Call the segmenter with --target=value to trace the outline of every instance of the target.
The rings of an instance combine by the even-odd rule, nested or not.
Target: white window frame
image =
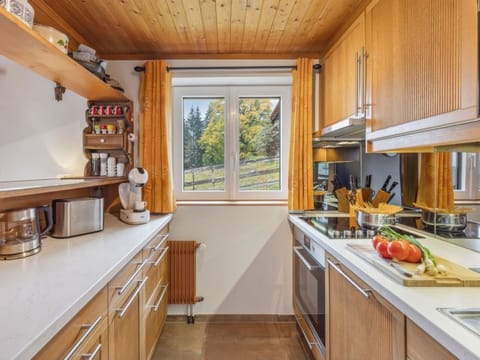
[[[290,133],[291,101],[291,85],[253,86],[173,86],[173,174],[176,200],[199,200],[203,201],[234,200],[286,200],[288,196],[288,164]],[[183,191],[183,99],[188,97],[225,98],[225,191]],[[238,99],[245,98],[264,97],[281,97],[281,116],[280,139],[281,143],[280,166],[280,191],[239,191],[239,129],[237,125],[238,113]]]
[[[454,196],[455,200],[476,200],[480,199],[479,179],[479,175],[480,157],[477,153],[465,153],[465,152],[461,154],[462,171],[461,174],[461,180],[460,189],[454,191]]]

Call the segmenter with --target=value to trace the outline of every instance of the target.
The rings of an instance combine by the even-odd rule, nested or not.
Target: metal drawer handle
[[[94,360],[97,355],[101,349],[102,347],[102,343],[98,344],[92,353],[88,354],[82,354],[81,357],[82,359],[85,358],[88,360]]]
[[[167,253],[169,249],[168,245],[166,248],[163,248],[163,252],[161,254],[157,259],[155,262],[151,261],[152,264],[153,262],[153,266],[156,267],[158,266]]]
[[[304,249],[303,248],[298,246],[294,246],[293,249],[296,255],[304,264],[308,269],[310,271],[321,268],[321,266],[313,266],[310,264],[308,262],[305,258],[299,251],[300,249]]]
[[[313,349],[313,345],[317,344],[314,342],[309,341],[309,340],[301,324],[301,322],[299,318],[295,315],[296,320],[302,333],[305,340],[311,351]]]
[[[81,329],[87,329],[85,332],[80,338],[74,345],[64,358],[64,360],[70,360],[74,354],[83,343],[90,335],[98,325],[102,319],[102,316],[99,316],[92,324],[86,325],[81,325]]]
[[[158,311],[158,309],[167,291],[168,287],[168,285],[162,285],[163,290],[161,295],[157,303],[156,304],[151,306],[151,308],[154,312]]]
[[[115,311],[119,312],[119,318],[122,318],[126,313],[139,293],[145,285],[147,280],[148,280],[148,276],[143,279],[144,280],[138,281],[138,283],[137,288],[132,295],[123,308],[118,309]]]
[[[343,277],[356,289],[366,298],[370,298],[371,294],[371,290],[369,289],[364,289],[360,286],[352,279],[340,268],[340,264],[332,262],[330,259],[327,259],[328,264],[338,272]]]
[[[158,242],[160,243],[155,246],[156,247],[151,247],[150,249],[154,251],[158,251],[167,239],[169,237],[169,233],[165,234],[160,236],[162,236],[163,237],[162,241]]]
[[[138,265],[140,265],[137,269],[132,275],[126,282],[123,286],[117,287],[116,288],[118,291],[118,295],[120,295],[127,290],[127,289],[133,281],[135,278],[142,270],[147,264],[149,262],[149,258],[148,258],[142,262],[137,264]]]

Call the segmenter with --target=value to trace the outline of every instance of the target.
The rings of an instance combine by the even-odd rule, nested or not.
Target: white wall
[[[86,108],[86,100],[68,90],[64,95],[64,101],[57,102],[54,97],[54,83],[41,77],[28,69],[14,63],[0,55],[0,107],[1,111],[0,144],[0,181],[51,178],[66,174],[77,175],[83,175],[83,169],[86,162],[82,149],[82,132],[85,125],[84,112]]]
[[[197,296],[204,296],[205,300],[195,305],[194,314],[292,314],[292,268],[291,237],[287,219],[288,211],[286,206],[189,206],[183,205],[178,208],[171,225],[170,238],[177,240],[196,240],[205,244],[207,248],[200,248],[197,253]],[[185,314],[185,306],[179,305],[171,306],[169,308],[169,314]]]
[[[179,206],[171,227],[172,239],[193,239],[207,244],[207,249],[200,249],[198,255],[198,295],[205,296],[205,301],[195,306],[195,314],[291,314],[291,243],[287,218],[288,214],[286,206]],[[83,174],[83,168],[86,162],[82,149],[82,130],[86,125],[84,117],[87,100],[67,90],[62,101],[57,103],[54,98],[54,83],[0,56],[0,107],[3,117],[0,132],[0,181],[16,179],[48,178],[63,174]],[[139,76],[132,68],[136,65],[140,65],[144,62],[113,61],[108,64],[107,72],[123,86],[127,94],[135,103],[135,119],[138,118],[138,99]],[[184,313],[184,306],[170,308],[172,313]]]

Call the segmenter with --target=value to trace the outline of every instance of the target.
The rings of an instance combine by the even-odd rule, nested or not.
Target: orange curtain
[[[450,210],[454,209],[454,196],[451,153],[445,152],[438,152],[434,153],[422,153],[420,160],[420,173],[417,200],[417,205],[423,207]]]
[[[288,206],[289,210],[307,210],[313,208],[313,171],[312,148],[313,97],[313,60],[306,58],[299,58],[297,61],[297,69],[293,71],[292,112],[291,125],[288,188]]]
[[[145,72],[141,75],[140,94],[140,140],[139,144],[140,166],[144,167],[149,173],[149,179],[143,190],[144,199],[147,203],[147,208],[154,213],[167,213],[175,211],[176,205],[173,189],[171,151],[172,101],[171,74],[167,70],[167,63],[163,61],[150,61],[145,64]]]

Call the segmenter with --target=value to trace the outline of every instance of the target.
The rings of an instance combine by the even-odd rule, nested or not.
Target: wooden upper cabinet
[[[360,115],[363,90],[363,70],[362,66],[363,62],[362,56],[365,40],[365,30],[364,15],[362,14],[333,46],[326,54],[323,60],[321,77],[322,79],[321,94],[322,100],[322,114],[321,129],[347,118]]]
[[[366,8],[366,50],[367,97],[366,102],[368,151],[377,151],[430,148],[434,146],[477,141],[480,135],[477,125],[473,126],[464,123],[477,117],[477,88],[478,84],[477,67],[477,0],[444,0],[440,1],[424,0],[375,0]]]

